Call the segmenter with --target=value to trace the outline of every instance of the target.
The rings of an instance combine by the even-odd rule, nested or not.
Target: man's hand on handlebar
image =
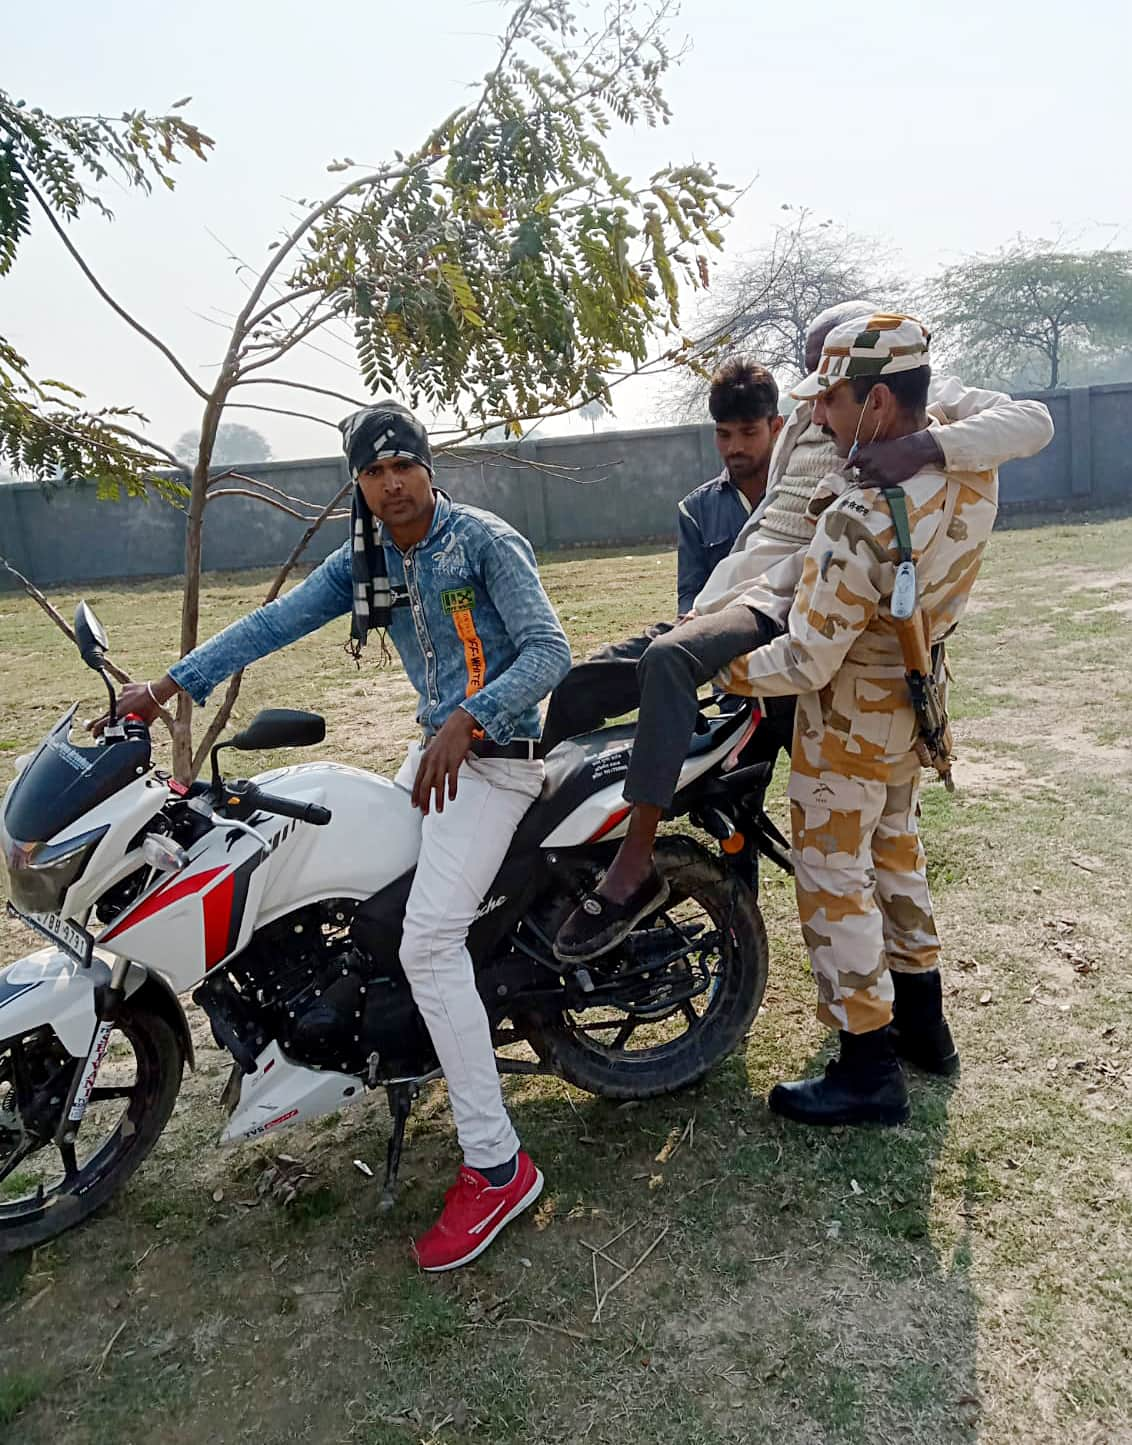
[[[118,695],[117,710],[119,719],[133,713],[148,724],[153,722],[159,715],[160,707],[173,698],[178,690],[177,684],[167,674],[150,684],[144,682],[132,682],[123,685]],[[85,725],[95,737],[101,736],[109,722],[109,715],[105,714]]]

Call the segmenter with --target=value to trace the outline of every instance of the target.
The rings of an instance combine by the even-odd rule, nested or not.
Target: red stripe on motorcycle
[[[174,878],[137,906],[96,940],[100,946],[137,924],[151,917],[166,906],[202,890],[225,870],[224,865],[191,876]]]
[[[204,918],[205,966],[209,970],[229,953],[229,921],[231,917],[236,873],[232,872],[212,889],[202,899]]]
[[[608,834],[628,817],[631,811],[631,807],[627,806],[615,811],[591,836],[588,841],[595,842]]]

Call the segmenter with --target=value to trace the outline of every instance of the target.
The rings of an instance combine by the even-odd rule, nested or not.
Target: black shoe
[[[926,1026],[902,1028],[894,1023],[891,1029],[893,1048],[898,1057],[907,1063],[927,1073],[947,1077],[957,1075],[960,1069],[960,1057],[946,1020],[940,1019],[936,1024]]]
[[[841,1057],[829,1064],[821,1078],[775,1085],[767,1103],[772,1112],[800,1123],[825,1126],[870,1123],[892,1126],[906,1122],[910,1112],[903,1071],[893,1052],[889,1029],[884,1028],[862,1035],[841,1034]]]
[[[890,1038],[897,1056],[923,1071],[942,1076],[954,1076],[959,1070],[960,1064],[958,1052],[943,1014],[941,977],[937,969],[914,973],[893,972],[894,996],[894,1015]]]
[[[586,893],[582,902],[569,916],[558,931],[553,947],[553,952],[557,960],[568,963],[584,963],[614,948],[628,936],[642,919],[663,905],[669,894],[669,884],[652,869],[644,882],[623,902],[612,901],[595,892]]]

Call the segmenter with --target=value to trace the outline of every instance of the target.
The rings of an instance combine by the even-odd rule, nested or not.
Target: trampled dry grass
[[[198,1026],[199,1072],[188,1081],[165,1140],[122,1197],[91,1224],[0,1274],[0,1434],[24,1445],[232,1445],[546,1442],[819,1445],[829,1442],[1108,1442],[1132,1441],[1132,1023],[1127,955],[1132,768],[1126,713],[1132,700],[1132,521],[1107,522],[996,535],[971,617],[954,647],[960,791],[926,790],[925,829],[944,941],[948,1005],[965,1063],[957,1089],[915,1078],[912,1124],[897,1131],[808,1134],[770,1118],[763,1100],[771,1083],[813,1067],[823,1046],[786,880],[768,876],[763,899],[772,941],[771,987],[746,1049],[696,1091],[655,1105],[618,1109],[545,1079],[511,1080],[507,1092],[519,1128],[549,1181],[536,1218],[511,1230],[477,1267],[435,1280],[416,1275],[404,1242],[434,1214],[456,1154],[442,1088],[434,1088],[416,1113],[401,1206],[379,1216],[375,1188],[350,1162],[380,1163],[387,1126],[383,1101],[258,1147],[212,1149],[225,1059]],[[411,732],[411,696],[401,674],[354,673],[332,629],[250,673],[241,713],[270,702],[323,708],[329,720],[326,754],[388,770]],[[95,682],[28,601],[0,594],[0,749],[23,750],[76,694],[97,704]],[[671,609],[673,558],[641,553],[547,558],[543,571],[577,653]],[[160,583],[91,590],[120,659],[143,676],[170,656],[177,630],[174,589]],[[627,1265],[668,1232],[596,1324],[590,1251],[629,1227],[611,1253]],[[303,1159],[315,1185],[288,1209],[256,1199],[255,1180],[278,1150]],[[263,580],[243,575],[210,578],[204,626],[211,630],[254,603]],[[10,925],[4,935],[8,956],[28,942]],[[694,1114],[693,1139],[669,1152]]]

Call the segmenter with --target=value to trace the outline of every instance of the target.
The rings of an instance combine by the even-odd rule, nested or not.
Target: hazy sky
[[[1049,235],[1061,228],[1092,241],[1132,244],[1132,187],[1129,183],[1131,8],[1126,0],[979,0],[763,5],[747,0],[687,0],[672,30],[691,46],[666,86],[675,117],[666,129],[618,135],[611,145],[620,169],[643,175],[665,160],[715,160],[725,178],[750,186],[727,238],[730,255],[765,240],[786,202],[805,206],[894,246],[907,272],[920,275],[963,252],[996,247],[1016,234]],[[334,181],[324,166],[336,154],[375,164],[413,146],[489,67],[507,8],[490,0],[421,0],[409,6],[384,0],[194,0],[193,5],[126,0],[57,0],[50,6],[8,1],[3,18],[3,87],[57,113],[119,112],[130,106],[160,111],[187,93],[194,97],[186,113],[218,142],[208,165],[185,162],[175,193],[119,197],[113,226],[92,218],[74,232],[101,281],[205,377],[225,335],[202,317],[237,310],[242,292],[227,251],[257,261],[290,212],[286,197],[324,195]],[[152,418],[154,436],[168,443],[200,420],[194,399],[159,356],[125,329],[89,291],[44,225],[0,291],[1,326],[40,372],[83,385],[94,402],[135,402]],[[321,455],[337,449],[337,433],[310,423],[246,411],[228,414],[263,431],[279,456]],[[334,361],[304,349],[287,374],[348,392],[359,390],[347,345]],[[652,385],[619,400],[619,425],[646,424],[660,401]],[[257,389],[258,399],[285,405],[297,395]],[[324,415],[334,421],[343,407],[330,401]]]

